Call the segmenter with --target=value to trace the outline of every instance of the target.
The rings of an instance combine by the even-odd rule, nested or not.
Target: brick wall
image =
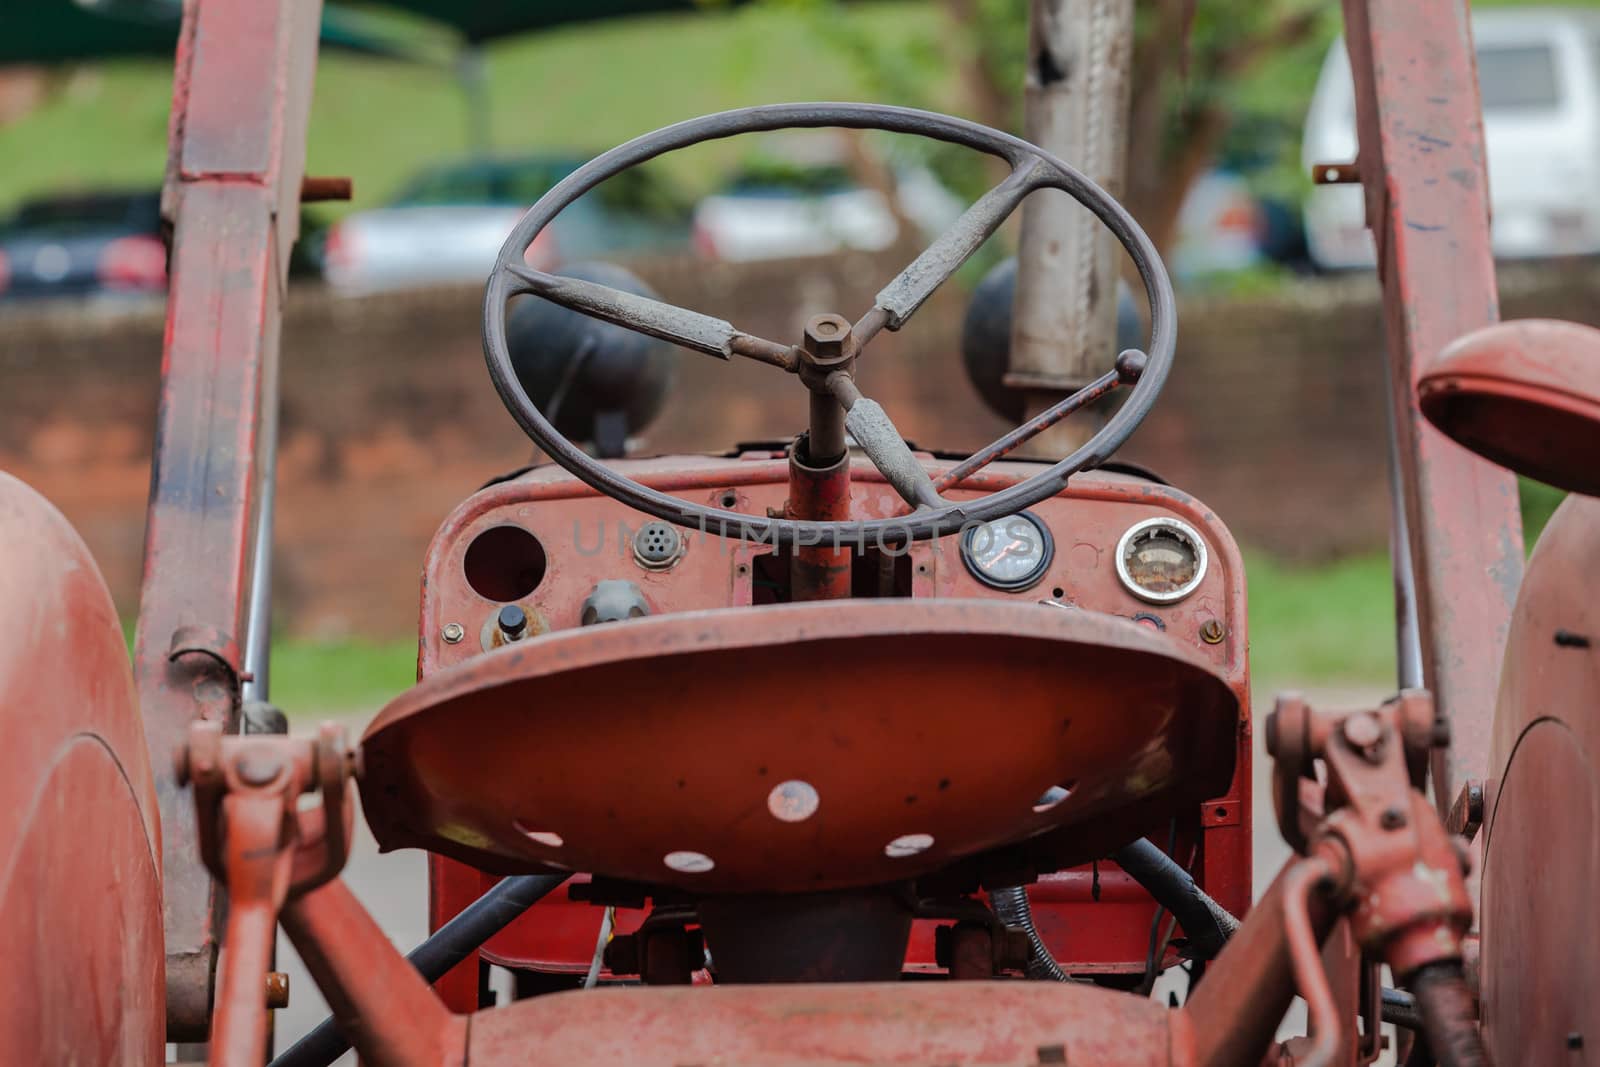
[[[293,294],[283,337],[283,395],[277,569],[279,622],[301,633],[403,634],[413,630],[422,549],[445,513],[488,477],[526,462],[532,452],[487,382],[478,339],[479,295],[475,288],[346,300],[307,288]],[[1380,405],[1382,325],[1371,276],[1355,276],[1250,299],[1192,299],[1181,307],[1179,360],[1163,400],[1123,453],[1197,493],[1222,515],[1243,543],[1304,559],[1382,546],[1386,527],[1384,416]],[[135,612],[162,329],[160,307],[75,306],[0,311],[0,466],[38,487],[62,508],[88,540],[125,615]],[[907,436],[925,446],[960,448],[981,444],[1007,428],[982,407],[961,372],[958,343],[963,297],[953,290],[935,297],[903,334],[880,338],[861,372],[864,389],[883,402]],[[865,257],[828,265],[784,263],[742,268],[675,263],[640,267],[664,296],[772,338],[797,336],[800,318],[823,309],[858,314],[899,262]],[[788,436],[805,416],[797,383],[768,367],[682,354],[668,410],[646,435],[652,450],[714,450],[742,440]],[[1600,269],[1566,267],[1514,272],[1503,279],[1506,314],[1600,320],[1590,295],[1600,283]]]

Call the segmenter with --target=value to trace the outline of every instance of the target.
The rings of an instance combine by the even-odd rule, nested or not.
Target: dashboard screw
[[[1212,618],[1202,625],[1200,635],[1204,642],[1215,645],[1221,643],[1226,634],[1225,629],[1218,619]]]

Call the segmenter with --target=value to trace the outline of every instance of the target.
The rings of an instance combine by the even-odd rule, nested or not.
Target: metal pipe
[[[1182,1009],[1190,1018],[1195,1037],[1193,1063],[1198,1067],[1231,1067],[1259,1063],[1274,1041],[1276,1030],[1296,993],[1294,961],[1286,917],[1291,908],[1290,897],[1303,891],[1306,878],[1330,871],[1328,860],[1319,854],[1316,858],[1294,860],[1278,877],[1261,900],[1257,902]],[[1312,893],[1305,902],[1314,941],[1324,941],[1338,917],[1323,893]]]
[[[241,701],[269,701],[270,681],[270,653],[272,618],[272,569],[279,403],[279,360],[265,361],[262,376],[260,422],[257,461],[260,481],[253,544],[247,622],[243,655],[244,679],[241,684]]]
[[[1385,404],[1388,439],[1387,461],[1390,490],[1390,543],[1395,605],[1397,676],[1400,690],[1415,689],[1424,687],[1420,626],[1403,476],[1400,463],[1398,433],[1393,405]],[[1385,356],[1386,364],[1392,376],[1392,358]]]
[[[1029,407],[1034,412],[1051,407],[1057,398],[1090,380],[1095,362],[1115,345],[1118,259],[1112,235],[1067,197],[1049,193],[1030,197],[1023,205],[1007,384],[1027,390]],[[1134,0],[1030,0],[1024,102],[1024,134],[1029,141],[1072,162],[1115,197],[1124,189],[1125,150],[1132,79],[1131,59],[1134,34]],[[1036,455],[1061,456],[1084,444],[1098,427],[1087,421],[1040,434],[1032,446]]]
[[[500,881],[409,953],[406,959],[427,983],[432,984],[566,880],[567,875],[529,875],[508,877]],[[350,1048],[350,1043],[340,1031],[334,1019],[329,1017],[270,1063],[270,1067],[327,1067]]]
[[[809,401],[809,432],[807,440],[807,462],[810,467],[820,468],[829,466],[846,452],[845,433],[845,412],[839,401],[829,391],[808,391]]]

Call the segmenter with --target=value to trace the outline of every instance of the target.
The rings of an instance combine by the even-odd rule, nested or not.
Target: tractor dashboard
[[[422,673],[463,662],[494,648],[549,632],[649,615],[785,602],[791,598],[787,560],[769,543],[735,539],[655,521],[597,492],[550,464],[487,487],[468,499],[441,527],[428,553],[420,640]],[[1125,617],[1174,637],[1223,669],[1242,694],[1246,684],[1243,566],[1227,529],[1201,504],[1180,490],[1132,475],[1098,471],[1078,475],[1067,490],[1011,517],[969,526],[945,538],[905,545],[871,543],[852,555],[851,593],[857,597],[988,598],[1034,602],[1053,610],[1098,612]],[[784,454],[762,448],[727,457],[683,456],[618,461],[615,466],[643,484],[708,506],[763,517],[782,514],[790,486]],[[858,458],[851,471],[852,514],[880,519],[901,513],[900,499],[869,462]],[[1035,463],[999,462],[948,495],[953,500],[973,498],[1014,484],[1039,470]],[[946,463],[926,455],[923,462],[933,475]]]

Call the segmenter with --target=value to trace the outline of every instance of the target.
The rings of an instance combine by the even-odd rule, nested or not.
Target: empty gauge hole
[[[667,853],[663,859],[664,865],[673,871],[692,874],[709,872],[716,865],[710,857],[700,852],[688,850],[681,850]]]
[[[720,499],[721,506],[726,509],[732,509],[736,507],[738,503],[738,497],[736,492],[730,490],[723,493]]]
[[[884,854],[890,858],[904,858],[917,855],[931,848],[934,842],[932,835],[921,833],[903,835],[892,840],[884,846]]]
[[[533,592],[542,581],[546,573],[547,557],[541,542],[532,534],[518,526],[504,525],[490,528],[476,536],[468,547],[463,560],[464,576],[474,592],[487,600],[504,603],[520,600]]]

